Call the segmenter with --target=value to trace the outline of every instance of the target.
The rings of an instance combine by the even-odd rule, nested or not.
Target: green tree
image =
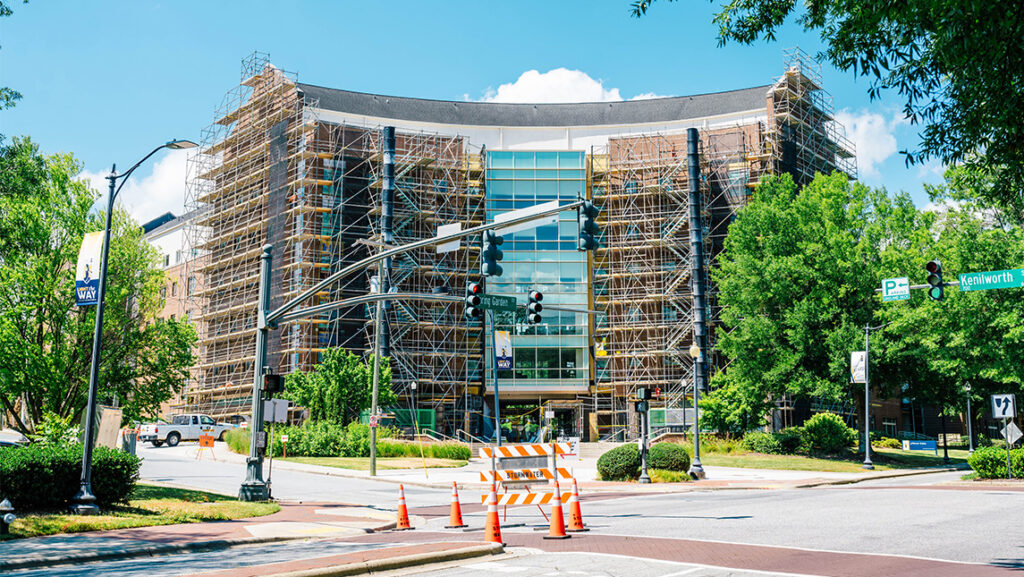
[[[904,112],[909,121],[923,126],[919,148],[904,152],[909,164],[935,158],[948,165],[963,163],[979,168],[993,177],[991,188],[975,190],[1021,213],[1024,208],[1024,148],[1021,144],[1024,120],[1019,112],[1024,106],[1024,2],[978,2],[974,0],[909,0],[905,2],[865,2],[861,0],[804,0],[799,8],[797,0],[722,0],[714,21],[718,25],[720,46],[731,40],[749,45],[760,39],[774,40],[775,33],[793,14],[806,31],[819,32],[826,47],[823,56],[836,67],[870,79],[869,95],[876,99],[883,90],[895,89],[905,101]],[[635,16],[643,16],[655,0],[636,0],[631,9]]]
[[[731,431],[750,427],[770,411],[775,399],[785,394],[846,400],[851,397],[848,373],[850,351],[860,349],[864,325],[871,321],[879,300],[873,291],[879,284],[881,271],[900,264],[886,262],[926,239],[926,224],[906,194],[892,198],[838,175],[818,176],[800,191],[788,175],[767,178],[730,227],[718,268],[711,273],[719,288],[724,329],[717,348],[729,358],[728,369],[713,376],[715,388],[705,404]]]
[[[77,421],[85,408],[96,307],[76,307],[74,295],[75,264],[84,233],[102,229],[103,214],[89,212],[98,195],[75,178],[82,166],[69,154],[41,155],[37,146],[25,137],[0,148],[0,157],[5,165],[0,185],[0,348],[0,406],[12,416],[17,428],[31,434],[47,413]],[[160,404],[182,387],[194,362],[195,332],[187,322],[162,320],[156,317],[164,303],[159,291],[166,281],[156,252],[145,240],[139,226],[121,209],[114,214],[104,320],[104,330],[98,394],[100,402],[118,400],[128,421],[156,413]],[[22,420],[20,408],[25,407],[28,418]]]
[[[8,87],[0,87],[0,110],[6,109],[15,106],[16,102],[23,97],[20,93]],[[7,17],[12,16],[13,12],[9,4],[0,0],[0,17]],[[24,0],[24,4],[28,4],[28,0]]]
[[[330,421],[344,424],[358,416],[359,412],[371,406],[372,396],[372,359],[365,361],[351,352],[341,348],[332,348],[323,352],[323,361],[310,372],[294,372],[286,377],[285,397],[308,409],[311,421]],[[389,359],[382,357],[380,365],[380,377],[378,387],[378,405],[384,407],[397,403],[397,398],[391,388],[391,374]]]

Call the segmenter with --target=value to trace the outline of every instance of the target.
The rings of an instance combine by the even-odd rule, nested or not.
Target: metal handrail
[[[445,442],[443,441],[451,440],[455,441],[456,439],[443,434],[435,430],[428,428],[419,428],[419,434],[428,436],[435,440]]]
[[[456,436],[456,440],[463,442],[467,442],[462,440],[459,436],[460,434],[471,440],[470,442],[474,442],[482,444],[487,444],[487,442],[477,437],[476,437],[461,429],[455,431]]]

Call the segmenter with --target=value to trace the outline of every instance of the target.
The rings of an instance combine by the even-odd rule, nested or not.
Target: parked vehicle
[[[217,422],[210,416],[199,414],[174,415],[170,423],[159,423],[143,425],[139,434],[139,440],[143,442],[150,442],[155,447],[159,447],[165,443],[169,446],[174,447],[182,441],[196,441],[202,433],[207,432],[219,440],[223,441],[225,431],[233,429],[233,425]]]

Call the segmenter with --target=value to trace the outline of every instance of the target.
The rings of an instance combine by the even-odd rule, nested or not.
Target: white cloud
[[[157,161],[153,166],[151,174],[140,179],[133,176],[129,178],[118,195],[118,201],[141,225],[169,211],[177,215],[183,215],[188,152],[171,151]],[[109,172],[84,170],[78,178],[85,181],[102,194],[98,206],[105,208]]]
[[[488,102],[515,103],[565,103],[588,102],[611,102],[624,100],[618,88],[606,87],[602,80],[593,78],[583,71],[558,68],[543,73],[536,70],[529,70],[522,73],[516,81],[500,85],[497,90],[489,89],[481,100]],[[633,96],[630,100],[661,98],[665,96],[650,92]],[[465,94],[464,99],[469,100],[469,95]]]
[[[872,179],[880,177],[879,166],[892,156],[897,153],[898,147],[895,131],[897,126],[906,122],[902,115],[897,113],[888,118],[880,113],[863,110],[854,113],[846,109],[835,114],[836,121],[845,127],[847,135],[856,147],[857,165],[858,171],[863,178]]]

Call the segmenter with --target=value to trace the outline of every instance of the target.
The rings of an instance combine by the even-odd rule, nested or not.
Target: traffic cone
[[[485,529],[485,541],[499,543],[504,545],[501,534],[499,517],[497,507],[497,502],[496,491],[494,483],[492,482],[488,500],[488,505]]]
[[[566,534],[564,520],[562,512],[562,505],[559,485],[556,479],[555,484],[555,490],[550,521],[549,534],[543,537],[545,539],[566,539],[571,537]]]
[[[462,528],[467,526],[463,521],[461,511],[461,506],[459,500],[457,489],[457,484],[453,481],[450,516],[449,524],[444,528]]]
[[[410,523],[408,513],[404,492],[404,485],[400,484],[399,493],[399,498],[397,520],[395,530],[412,530],[413,528]]]
[[[573,478],[573,485],[572,492],[569,503],[570,513],[570,523],[567,532],[580,532],[589,531],[589,529],[584,527],[579,500],[578,486],[575,478]]]

